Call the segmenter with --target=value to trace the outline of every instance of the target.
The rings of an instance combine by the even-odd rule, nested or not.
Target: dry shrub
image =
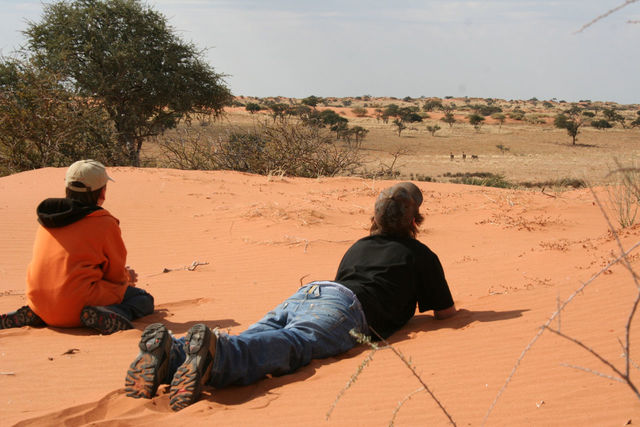
[[[616,214],[616,219],[619,225],[623,228],[631,227],[635,224],[640,203],[640,169],[634,165],[630,167],[624,167],[617,161],[617,169],[613,170],[608,174],[609,182],[607,188],[609,208]]]
[[[234,170],[267,175],[276,171],[284,175],[306,177],[331,176],[352,172],[362,164],[358,147],[346,147],[337,145],[327,130],[319,127],[306,125],[298,121],[283,119],[272,123],[266,122],[260,123],[252,130],[230,128],[218,135],[214,135],[193,127],[184,128],[173,135],[165,137],[159,144],[162,150],[166,166],[182,169],[220,170]]]

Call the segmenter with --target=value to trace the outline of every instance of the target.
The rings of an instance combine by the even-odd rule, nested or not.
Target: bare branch
[[[549,331],[555,334],[572,342],[580,347],[584,349],[593,355],[601,362],[613,370],[617,374],[622,378],[626,379],[625,375],[619,370],[610,362],[603,357],[594,350],[580,341],[561,332],[555,329],[550,327],[546,327]]]
[[[580,33],[597,22],[603,19],[625,7],[640,0],[626,0],[624,3],[614,8],[595,18],[591,21],[584,25],[578,30],[574,34]]]
[[[396,407],[392,415],[392,417],[389,424],[389,427],[393,427],[395,422],[395,419],[401,408],[406,402],[412,398],[412,396],[420,392],[425,390],[423,386],[419,388],[410,393],[401,400]]]
[[[615,377],[596,371],[586,368],[574,365],[562,363],[561,366],[563,366],[575,369],[584,371],[599,376],[612,380],[623,383],[624,385],[625,381],[617,377]]]
[[[452,417],[447,411],[446,409],[416,371],[412,365],[404,356],[401,352],[400,352],[383,338],[374,330],[371,327],[370,330],[387,346],[402,360],[412,373],[416,377],[420,383],[438,405],[443,412],[447,417],[452,425],[456,427],[456,424]]]
[[[330,417],[338,402],[344,394],[355,382],[366,366],[369,364],[378,348],[373,346],[372,349],[367,356],[352,375],[347,383],[343,388],[338,394],[335,399],[327,413],[325,419],[328,421]]]
[[[495,406],[516,372],[522,360],[530,349],[540,337],[544,331],[570,302],[589,285],[612,266],[616,264],[634,250],[640,246],[640,240],[618,257],[612,261],[595,274],[572,293],[549,318],[527,345],[520,355],[502,387],[501,387],[485,415],[481,424],[484,425]]]

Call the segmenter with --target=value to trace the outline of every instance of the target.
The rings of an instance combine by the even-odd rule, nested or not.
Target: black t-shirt
[[[427,246],[415,239],[375,235],[362,238],[347,250],[339,266],[335,281],[351,289],[359,299],[370,327],[385,338],[403,326],[413,317],[417,304],[420,312],[431,310],[442,310],[453,306],[453,300],[439,258]]]

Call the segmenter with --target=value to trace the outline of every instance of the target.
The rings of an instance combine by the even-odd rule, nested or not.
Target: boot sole
[[[125,389],[126,395],[135,398],[142,398],[151,399],[156,393],[160,382],[166,377],[169,364],[169,355],[172,343],[170,336],[165,326],[160,323],[150,324],[144,331],[139,342],[140,353],[131,364],[127,372],[125,379]]]
[[[185,340],[185,345],[187,352],[187,357],[185,361],[178,369],[175,374],[171,383],[170,394],[170,406],[174,411],[178,411],[196,402],[199,398],[203,387],[209,378],[215,354],[216,337],[206,325],[202,324],[197,324],[190,329]]]

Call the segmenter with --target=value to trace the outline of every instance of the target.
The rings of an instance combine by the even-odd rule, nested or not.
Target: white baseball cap
[[[81,160],[74,163],[68,168],[65,179],[66,187],[73,191],[80,192],[89,192],[97,190],[105,186],[108,181],[115,181],[108,176],[104,165],[97,161],[90,159],[85,160]]]

